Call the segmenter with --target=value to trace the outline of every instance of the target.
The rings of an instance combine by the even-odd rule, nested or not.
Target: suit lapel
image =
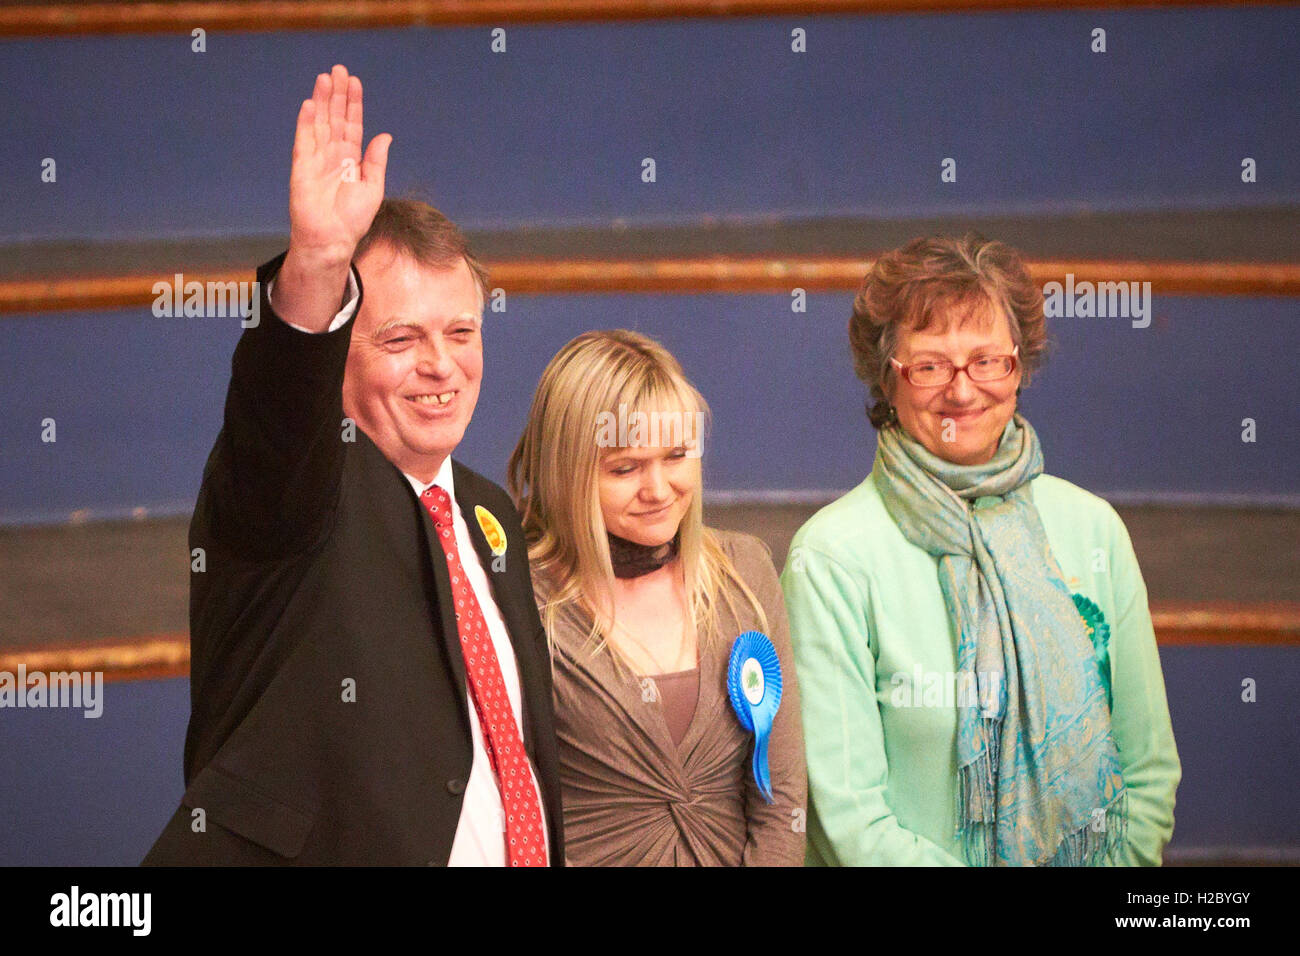
[[[425,545],[429,553],[437,593],[441,624],[441,637],[462,703],[462,708],[468,721],[468,702],[466,694],[467,677],[459,632],[454,610],[454,601],[446,554],[437,538],[437,531],[430,516],[418,499],[415,506],[422,512],[422,526],[425,537]]]
[[[430,515],[415,495],[405,476],[380,450],[363,430],[359,429],[357,447],[365,470],[363,485],[383,509],[385,525],[381,532],[405,543],[399,547],[413,549],[410,553],[417,554],[420,547],[424,548],[433,577],[435,607],[433,613],[435,636],[439,640],[458,695],[466,733],[470,733],[465,664],[454,613],[454,602],[445,554],[440,544]],[[412,517],[418,529],[411,538]],[[412,573],[421,574],[417,567]]]

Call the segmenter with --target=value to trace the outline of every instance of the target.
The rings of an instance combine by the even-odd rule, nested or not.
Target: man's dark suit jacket
[[[234,354],[223,427],[209,458],[189,531],[189,547],[203,549],[204,570],[191,573],[191,715],[185,748],[185,793],[181,805],[143,862],[147,864],[445,864],[449,857],[473,760],[464,662],[455,623],[447,565],[432,524],[405,477],[358,427],[353,441],[345,440],[341,388],[354,319],[336,331],[314,335],[292,329],[272,312],[265,290],[285,254],[259,267],[261,322],[243,333]],[[458,463],[453,463],[456,496],[490,580],[516,654],[522,693],[525,746],[537,769],[554,866],[563,861],[562,819],[547,647],[534,600],[519,517],[503,489]],[[480,504],[500,521],[508,541],[503,565],[493,559],[473,509]]]

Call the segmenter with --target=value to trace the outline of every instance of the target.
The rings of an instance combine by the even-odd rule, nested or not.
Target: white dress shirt
[[[506,866],[505,811],[499,787],[493,770],[467,676],[466,697],[472,734],[473,762],[463,795],[462,809],[448,862],[449,866]],[[403,472],[418,499],[426,489],[435,484],[442,488],[450,498],[456,544],[467,579],[480,606],[500,668],[513,714],[522,740],[522,696],[516,660],[506,626],[492,592],[491,586],[473,543],[468,526],[456,502],[451,456],[447,456],[432,482],[426,484]],[[349,300],[326,331],[334,332],[351,318],[359,297],[359,290],[351,269],[349,273]],[[549,834],[535,766],[529,759],[534,788],[542,814],[541,822],[546,852],[549,860]],[[313,335],[309,329],[285,322],[295,329]],[[268,300],[275,286],[273,277],[268,284]]]
[[[474,756],[471,773],[464,792],[464,801],[448,865],[453,866],[506,866],[505,815],[501,794],[484,741],[482,730],[467,677],[466,690],[473,742]],[[482,611],[500,668],[521,741],[523,737],[521,691],[516,660],[505,623],[495,601],[489,581],[473,543],[468,526],[456,502],[451,457],[447,456],[433,481],[426,484],[403,472],[418,498],[434,484],[445,490],[450,498],[456,544],[466,576]],[[549,843],[543,803],[537,781],[537,772],[530,759],[529,764],[539,807],[542,811],[542,828],[546,851],[549,856]]]
[[[355,266],[350,266],[348,276],[348,300],[337,314],[326,331],[331,332],[335,331],[347,322],[351,317],[358,303],[359,295],[359,287],[355,277]],[[276,277],[272,277],[268,282],[267,287],[268,302],[270,301],[274,286]],[[310,334],[316,334],[310,330],[290,322],[284,323],[300,331]]]

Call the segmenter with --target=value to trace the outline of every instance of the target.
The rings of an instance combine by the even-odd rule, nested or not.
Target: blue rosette
[[[754,733],[753,772],[759,790],[766,802],[773,803],[767,755],[769,738],[774,718],[778,710],[782,694],[782,675],[779,659],[772,641],[762,632],[752,630],[741,634],[734,641],[729,659],[727,684],[730,701],[741,724],[746,730]]]

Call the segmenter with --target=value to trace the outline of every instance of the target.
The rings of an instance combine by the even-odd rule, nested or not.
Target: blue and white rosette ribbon
[[[731,703],[742,726],[756,735],[753,753],[753,773],[759,790],[768,804],[773,802],[767,755],[769,737],[782,695],[782,677],[779,659],[771,640],[761,632],[752,630],[739,635],[734,641],[729,660],[727,685]]]

